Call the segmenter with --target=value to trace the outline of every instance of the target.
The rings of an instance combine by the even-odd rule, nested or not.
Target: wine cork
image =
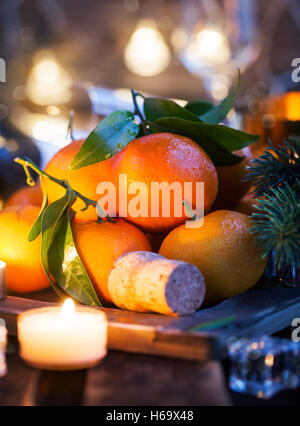
[[[191,264],[181,261],[167,259],[160,255],[155,253],[139,251],[124,254],[115,261],[114,266],[109,276],[108,285],[108,289],[113,303],[120,308],[140,312],[155,312],[170,315],[186,315],[191,314],[197,310],[201,305],[205,296],[205,286],[204,279],[198,268]]]

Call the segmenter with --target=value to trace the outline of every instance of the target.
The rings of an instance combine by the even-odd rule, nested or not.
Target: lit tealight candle
[[[6,263],[0,260],[0,300],[6,296]]]
[[[5,322],[1,319],[0,320],[0,378],[4,376],[7,372],[6,358],[5,356],[6,352],[7,340],[7,330],[5,326]]]
[[[18,337],[20,345],[20,357],[28,364],[38,368],[52,370],[71,370],[88,368],[94,366],[106,355],[107,339],[107,320],[105,314],[98,310],[86,307],[76,307],[71,299],[67,299],[61,308],[57,307],[42,308],[29,310],[18,316]]]

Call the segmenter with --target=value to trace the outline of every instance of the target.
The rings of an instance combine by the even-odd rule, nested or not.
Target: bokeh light
[[[140,76],[147,77],[154,76],[164,71],[168,66],[170,62],[170,52],[168,47],[161,34],[158,30],[154,21],[150,21],[142,21],[132,35],[124,51],[124,60],[127,67],[131,72]]]
[[[70,93],[71,79],[69,73],[62,68],[50,54],[48,55],[42,55],[42,58],[36,60],[34,65],[29,74],[26,86],[26,93],[28,98],[34,103],[38,105],[63,104],[70,100]]]

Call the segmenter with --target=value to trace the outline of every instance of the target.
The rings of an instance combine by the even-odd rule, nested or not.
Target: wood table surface
[[[231,404],[221,365],[216,362],[209,362],[203,363],[143,355],[130,354],[116,351],[109,351],[107,356],[99,366],[88,370],[81,405],[227,405]],[[28,367],[21,361],[17,353],[17,344],[15,338],[9,338],[9,352],[14,352],[7,355],[8,371],[7,375],[0,379],[0,405],[20,405],[25,406],[38,405],[81,404],[76,395],[73,401],[68,400],[66,395],[59,395],[59,393],[68,392],[68,386],[74,388],[74,383],[82,381],[82,372],[70,373],[48,373]],[[45,394],[45,382],[48,389]],[[43,391],[42,403],[40,395]]]
[[[9,341],[7,358],[8,374],[0,379],[0,406],[13,405],[23,406],[42,405],[94,405],[101,406],[124,405],[213,405],[268,405],[275,406],[282,405],[289,406],[300,405],[300,389],[281,392],[269,401],[261,400],[251,396],[238,394],[230,391],[227,384],[229,367],[228,360],[222,362],[214,361],[203,362],[147,355],[129,353],[110,350],[102,362],[96,367],[84,372],[53,373],[30,368],[24,364],[18,355],[18,343],[15,337],[9,335]],[[276,334],[279,337],[290,338],[292,331],[288,328]],[[47,300],[44,294],[42,300]]]
[[[130,405],[134,406],[145,405],[196,405],[219,405],[223,406],[234,405],[291,406],[300,405],[300,390],[284,391],[267,401],[231,392],[227,387],[228,369],[227,361],[222,363],[211,361],[205,363],[146,355],[132,354],[110,350],[103,362],[96,367],[85,372],[78,372],[58,373],[41,371],[26,366],[19,358],[16,338],[9,337],[9,352],[7,356],[8,372],[5,377],[0,378],[0,406],[69,405],[94,405],[99,406]]]
[[[9,341],[7,358],[8,372],[6,376],[0,379],[0,406],[11,405],[25,406],[40,405],[95,405],[99,406],[116,405],[232,405],[221,363],[213,361],[203,363],[171,358],[122,352],[110,350],[102,362],[96,367],[84,372],[53,373],[38,370],[26,366],[18,356],[18,343],[15,337],[9,336]],[[53,294],[43,292],[43,294],[34,294],[35,299],[53,301]]]

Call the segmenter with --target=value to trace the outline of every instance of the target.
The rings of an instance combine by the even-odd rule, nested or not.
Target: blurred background
[[[75,136],[84,135],[97,124],[98,119],[117,108],[126,107],[129,99],[127,89],[131,87],[155,95],[187,100],[198,98],[209,98],[215,103],[226,96],[237,74],[237,67],[242,71],[242,82],[236,109],[255,116],[261,113],[263,108],[261,100],[279,93],[299,90],[300,85],[291,80],[291,65],[293,58],[300,57],[299,45],[300,37],[300,0],[69,0],[0,0],[0,56],[6,61],[6,82],[0,82],[0,196],[5,196],[21,184],[16,177],[16,170],[11,170],[3,176],[3,167],[17,154],[27,154],[43,165],[54,152],[67,143],[66,136],[70,109],[75,111]]]

